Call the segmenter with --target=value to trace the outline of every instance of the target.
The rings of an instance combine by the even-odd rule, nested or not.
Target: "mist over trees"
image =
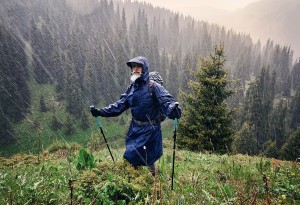
[[[219,25],[201,21],[146,4],[128,1],[90,1],[74,7],[70,1],[55,0],[49,1],[31,0],[27,1],[7,0],[2,2],[0,16],[0,63],[0,119],[0,144],[14,143],[13,124],[22,121],[27,114],[31,103],[29,84],[34,83],[41,85],[48,84],[55,86],[60,101],[64,101],[66,105],[66,114],[76,118],[86,118],[85,110],[89,104],[105,104],[114,102],[129,84],[130,69],[126,66],[127,60],[140,54],[148,58],[151,70],[159,71],[165,82],[165,86],[175,98],[179,99],[179,90],[190,93],[187,82],[196,78],[188,70],[196,71],[199,65],[198,56],[208,56],[216,45],[223,44],[226,61],[223,66],[228,70],[227,80],[232,80],[236,83],[227,86],[237,91],[227,102],[230,108],[237,111],[233,116],[236,132],[233,142],[233,150],[250,154],[264,153],[267,155],[286,156],[282,154],[290,142],[289,136],[297,137],[300,120],[299,82],[300,74],[300,62],[293,62],[293,51],[287,46],[280,45],[270,40],[263,46],[260,41],[254,43],[249,35],[235,32]],[[91,5],[89,9],[81,10],[84,4]],[[59,127],[54,120],[53,127]],[[275,151],[269,149],[272,144]],[[250,142],[252,147],[246,149]]]

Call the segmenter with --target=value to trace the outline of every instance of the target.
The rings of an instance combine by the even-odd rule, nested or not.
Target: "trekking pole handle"
[[[99,127],[99,128],[103,128],[102,127],[101,123],[98,117],[94,117],[96,118],[96,122]],[[96,106],[92,105],[91,104],[90,109],[95,109],[95,107]]]
[[[176,128],[178,121],[178,120],[176,117],[174,120],[174,132],[176,132]],[[177,102],[175,102],[175,106],[176,112],[178,109],[179,103]]]

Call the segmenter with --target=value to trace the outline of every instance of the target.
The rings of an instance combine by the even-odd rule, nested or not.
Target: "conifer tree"
[[[66,64],[65,69],[66,75],[65,84],[65,88],[64,93],[66,101],[66,108],[67,112],[78,118],[80,117],[82,111],[84,106],[83,105],[84,99],[83,95],[82,90],[79,83],[79,78],[75,70],[75,68],[74,63],[70,61],[70,58],[68,53],[66,53]]]
[[[244,118],[242,123],[248,122],[251,127],[253,126],[254,132],[254,136],[257,143],[257,149],[260,150],[264,149],[263,145],[270,139],[271,132],[270,131],[270,115],[272,111],[272,103],[274,99],[275,91],[276,74],[274,71],[271,78],[269,74],[269,70],[263,67],[260,74],[254,82],[250,86],[247,92],[244,104],[243,117]]]
[[[283,146],[281,150],[281,155],[283,159],[288,160],[296,160],[300,155],[300,127],[298,127],[298,129],[292,133],[292,134],[288,139],[287,141]]]
[[[290,107],[291,115],[291,120],[290,127],[292,130],[296,130],[300,125],[300,90],[300,86],[299,86],[295,95],[292,99],[291,108]]]
[[[40,112],[47,112],[48,109],[47,109],[44,97],[42,94],[40,97]]]
[[[7,145],[14,142],[15,140],[14,136],[14,132],[12,128],[12,126],[9,120],[0,107],[0,118],[1,116],[0,125],[0,145]]]
[[[256,139],[254,135],[254,127],[249,125],[248,122],[245,122],[242,126],[240,130],[238,131],[234,137],[233,143],[232,144],[232,148],[233,152],[238,153],[240,153],[250,155],[254,155],[258,154],[259,151],[257,147],[257,143]]]
[[[69,115],[68,114],[66,120],[65,125],[65,129],[64,133],[67,135],[70,135],[75,133],[75,129],[73,125],[71,116]]]
[[[58,118],[55,114],[52,115],[51,128],[54,130],[58,130],[63,127],[63,124]]]
[[[27,74],[26,69],[27,61],[26,54],[24,50],[24,44],[20,42],[18,38],[10,28],[2,25],[0,21],[0,82],[1,86],[0,93],[0,106],[5,115],[7,116],[10,121],[15,122],[22,120],[27,111],[27,109],[30,105],[30,94],[29,89],[27,83]]]
[[[199,69],[193,73],[197,80],[189,82],[190,93],[182,93],[184,114],[180,123],[178,142],[180,146],[192,150],[202,150],[215,151],[219,153],[225,153],[229,151],[232,140],[233,129],[232,124],[232,112],[224,101],[234,93],[226,87],[229,82],[226,78],[227,76],[227,71],[223,68],[225,63],[224,52],[224,46],[222,45],[214,47],[212,55],[211,53],[207,59],[201,59],[201,63]]]

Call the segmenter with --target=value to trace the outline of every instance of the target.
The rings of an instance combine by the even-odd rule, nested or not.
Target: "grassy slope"
[[[153,204],[161,202],[165,204],[222,204],[268,204],[273,203],[300,204],[300,193],[299,189],[300,179],[299,173],[300,167],[298,163],[273,160],[264,158],[239,155],[225,155],[221,156],[213,154],[195,153],[177,149],[176,156],[175,176],[174,183],[174,191],[170,190],[171,181],[173,136],[172,129],[172,121],[163,122],[164,154],[158,162],[159,172],[159,177],[153,178],[149,176],[146,167],[135,171],[128,165],[123,163],[122,156],[124,149],[124,138],[130,119],[130,115],[123,114],[125,125],[119,125],[120,118],[112,119],[101,119],[106,135],[117,163],[113,165],[105,144],[93,117],[89,116],[90,128],[84,131],[78,129],[80,123],[77,119],[72,119],[76,132],[71,135],[64,135],[65,126],[56,132],[51,129],[52,112],[38,113],[40,95],[46,93],[45,98],[48,108],[55,111],[56,115],[62,122],[66,121],[63,102],[58,102],[53,87],[48,85],[39,86],[32,84],[30,89],[34,90],[32,98],[32,106],[29,113],[24,121],[15,127],[18,138],[17,144],[0,149],[2,156],[9,156],[20,152],[36,154],[20,154],[5,158],[0,158],[0,205],[9,203],[24,204],[67,204],[70,200],[70,191],[68,187],[68,179],[75,179],[74,186],[74,203],[93,204],[100,200],[115,201],[119,200],[119,205],[124,200],[133,204],[143,203]],[[96,167],[91,170],[76,170],[76,159],[80,145],[87,148],[94,154],[97,161]],[[68,157],[74,157],[75,161],[68,161]],[[38,121],[40,129],[35,126]],[[46,149],[54,141],[53,145]]]
[[[14,126],[16,143],[5,147],[0,147],[0,156],[10,156],[17,153],[37,153],[57,141],[64,141],[68,143],[76,142],[83,145],[89,142],[92,138],[101,137],[94,118],[89,114],[88,105],[87,106],[88,121],[90,126],[91,127],[83,131],[80,127],[81,124],[80,119],[76,119],[71,116],[71,122],[74,129],[74,133],[69,135],[65,134],[67,119],[64,102],[63,101],[59,101],[53,85],[38,85],[34,82],[30,82],[29,85],[31,91],[31,106],[28,113],[25,117],[24,120]],[[129,115],[124,114],[122,118],[126,121],[123,126],[118,123],[122,117],[118,117],[114,119],[101,119],[101,122],[104,128],[108,140],[115,141],[114,146],[118,146],[119,142],[118,139],[125,135],[129,117]],[[51,128],[52,118],[55,113],[60,122],[64,124],[60,129],[54,130]],[[48,112],[40,112],[40,98],[43,94]]]
[[[45,151],[38,158],[37,155],[16,155],[10,158],[0,158],[0,204],[5,204],[11,201],[22,204],[29,202],[35,204],[49,203],[58,204],[67,204],[70,200],[70,191],[68,187],[68,179],[76,179],[74,183],[73,198],[75,204],[80,202],[84,204],[95,203],[105,199],[114,201],[117,205],[118,200],[125,199],[132,204],[143,204],[147,201],[150,205],[158,203],[167,204],[218,204],[300,204],[300,185],[299,163],[283,161],[258,157],[253,157],[241,155],[221,155],[189,152],[184,150],[177,150],[175,170],[174,191],[170,190],[171,181],[172,157],[171,141],[164,139],[164,154],[158,162],[159,176],[154,178],[148,174],[146,167],[135,170],[122,161],[123,148],[112,150],[118,163],[113,164],[109,154],[104,146],[98,151],[93,151],[97,163],[95,168],[88,170],[76,170],[76,158],[79,150],[73,149],[58,150],[52,153]],[[70,156],[76,157],[74,162],[67,161]]]

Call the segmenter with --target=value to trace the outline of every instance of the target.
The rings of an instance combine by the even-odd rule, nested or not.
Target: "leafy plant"
[[[198,153],[180,150],[176,154],[176,159],[174,183],[174,190],[170,191],[170,174],[172,167],[172,150],[166,147],[164,154],[157,163],[159,175],[155,178],[148,174],[148,167],[133,168],[128,162],[121,160],[112,163],[106,149],[92,154],[84,150],[76,151],[76,157],[62,158],[55,152],[45,156],[41,155],[40,163],[37,163],[36,155],[16,155],[10,158],[0,158],[0,204],[69,204],[71,200],[76,204],[200,204],[293,204],[298,204],[300,200],[300,193],[299,189],[300,179],[299,171],[300,167],[299,163],[282,161],[259,157],[253,157],[245,155],[218,155],[207,153]],[[69,179],[73,180],[71,197],[71,191],[68,186]],[[104,157],[96,161],[94,155]],[[267,181],[262,181],[264,173]]]
[[[95,167],[96,162],[93,154],[88,153],[85,149],[81,149],[79,153],[77,158],[77,162],[76,166],[77,170],[84,170],[88,168],[91,169]]]

